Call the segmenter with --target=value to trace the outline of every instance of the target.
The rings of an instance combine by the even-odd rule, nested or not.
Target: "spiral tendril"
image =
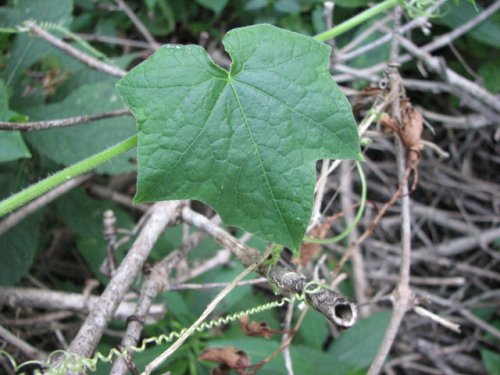
[[[184,327],[182,330],[143,339],[140,345],[136,346],[128,346],[122,349],[113,348],[106,354],[98,352],[91,358],[84,358],[72,353],[61,350],[56,350],[51,353],[46,361],[31,360],[18,365],[13,357],[6,351],[0,349],[0,355],[5,356],[10,363],[15,372],[20,372],[21,368],[30,365],[38,366],[40,369],[34,370],[34,374],[42,374],[59,375],[63,375],[69,372],[79,372],[85,369],[95,372],[99,362],[110,363],[116,357],[124,358],[131,353],[139,353],[144,351],[149,344],[158,345],[171,342],[179,337],[189,329]],[[200,324],[194,331],[198,333],[222,326],[240,319],[244,316],[248,316],[273,309],[295,301],[304,301],[307,294],[315,294],[326,285],[316,281],[310,281],[305,285],[301,294],[296,294],[292,296],[244,310],[216,319]],[[64,358],[56,358],[60,356]]]

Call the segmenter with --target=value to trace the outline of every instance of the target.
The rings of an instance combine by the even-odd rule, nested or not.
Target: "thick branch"
[[[122,300],[136,277],[140,272],[151,250],[166,226],[173,224],[177,219],[178,211],[182,204],[180,201],[158,202],[151,209],[151,213],[141,232],[134,243],[101,296],[98,303],[87,318],[69,347],[68,351],[83,357],[90,357],[101,337],[108,323],[112,318],[119,304]]]
[[[31,288],[5,287],[0,287],[0,306],[24,307],[48,310],[57,311],[71,311],[81,314],[87,314],[95,308],[99,300],[99,296],[86,296],[81,294]],[[135,303],[131,302],[121,302],[114,313],[113,319],[126,320],[134,311]],[[146,321],[156,321],[164,315],[165,309],[163,305],[158,304],[151,306],[148,315],[144,317]]]
[[[352,300],[326,288],[320,288],[310,294],[311,290],[306,290],[310,281],[305,277],[289,269],[279,262],[272,266],[262,265],[258,267],[256,271],[273,283],[280,287],[286,294],[300,294],[305,293],[309,304],[315,309],[321,313],[334,324],[345,327],[351,327],[357,320],[357,307]],[[228,249],[246,266],[253,264],[259,259],[259,251],[255,249],[245,245],[225,231],[211,222],[205,217],[185,207],[182,211],[182,219],[186,222],[201,229],[209,234],[217,242]]]

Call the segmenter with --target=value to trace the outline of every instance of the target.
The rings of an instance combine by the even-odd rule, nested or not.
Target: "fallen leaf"
[[[244,315],[240,320],[241,326],[242,331],[248,336],[257,337],[263,337],[267,339],[271,338],[273,333],[279,333],[280,331],[275,330],[270,327],[267,322],[260,322],[250,321],[248,315]]]
[[[212,374],[217,375],[228,375],[231,369],[235,369],[238,375],[246,374],[246,368],[251,365],[250,359],[246,352],[235,347],[229,346],[231,347],[216,347],[205,349],[197,359],[219,363],[220,365],[214,369],[213,368]]]

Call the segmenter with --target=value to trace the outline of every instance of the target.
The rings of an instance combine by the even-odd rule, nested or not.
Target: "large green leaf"
[[[73,127],[54,129],[26,134],[27,141],[43,155],[59,164],[68,165],[72,164],[94,154],[127,138],[135,133],[135,124],[132,118],[123,116],[98,121]],[[32,120],[45,120],[99,113],[118,109],[124,106],[112,83],[98,83],[84,86],[73,92],[62,102],[35,107],[25,110]],[[97,168],[98,172],[116,174],[130,172],[135,168],[127,159],[134,155],[129,152]]]
[[[126,75],[116,86],[137,119],[139,130],[138,153],[139,169],[136,202],[170,199],[198,199],[212,206],[228,225],[235,225],[273,242],[298,250],[310,217],[315,179],[315,160],[325,158],[360,158],[359,139],[350,106],[328,72],[330,48],[308,37],[267,25],[259,25],[231,30],[222,41],[233,61],[229,72],[215,65],[202,48],[197,46],[167,45]]]

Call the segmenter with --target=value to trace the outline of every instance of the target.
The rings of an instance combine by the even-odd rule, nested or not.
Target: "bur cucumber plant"
[[[310,216],[315,177],[314,162],[319,159],[328,158],[361,160],[358,135],[349,104],[329,75],[328,68],[330,48],[321,42],[337,36],[397,5],[406,5],[411,14],[433,4],[427,0],[414,1],[386,0],[333,28],[312,38],[267,25],[258,25],[231,30],[222,41],[233,61],[229,72],[214,64],[203,49],[197,46],[166,45],[126,75],[117,85],[117,89],[135,116],[138,124],[138,134],[106,150],[62,170],[0,202],[0,217],[68,180],[94,168],[138,145],[138,180],[136,202],[176,199],[198,199],[212,206],[221,216],[225,222],[242,228],[272,242],[287,246],[298,253]]]

